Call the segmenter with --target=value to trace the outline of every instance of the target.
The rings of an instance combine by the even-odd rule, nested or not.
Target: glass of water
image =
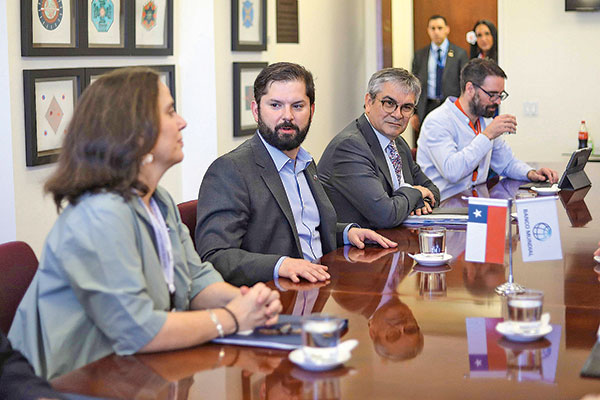
[[[507,303],[508,319],[519,324],[523,327],[535,327],[540,324],[540,320],[543,310],[543,292],[534,290],[528,290],[521,293],[509,293],[507,297]]]
[[[446,228],[437,226],[428,226],[419,228],[419,245],[421,254],[428,255],[443,255],[446,251]]]
[[[343,320],[326,314],[320,314],[318,313],[309,315],[302,320],[302,336],[303,350],[306,358],[312,362],[318,364],[325,364],[335,362],[338,355],[338,347]]]

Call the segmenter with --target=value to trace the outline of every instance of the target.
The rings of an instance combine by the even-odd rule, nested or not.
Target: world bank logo
[[[540,241],[544,241],[548,239],[552,236],[552,231],[551,227],[547,224],[543,222],[539,222],[541,223],[538,223],[534,226],[532,231],[533,235],[536,239]]]

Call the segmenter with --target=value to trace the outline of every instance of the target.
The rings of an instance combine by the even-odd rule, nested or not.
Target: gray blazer
[[[448,53],[442,77],[442,95],[443,99],[449,96],[459,97],[460,93],[460,73],[462,68],[469,60],[465,50],[449,42]],[[415,52],[412,68],[413,73],[420,80],[422,89],[416,111],[421,123],[426,109],[427,97],[428,67],[428,60],[431,46],[429,45]]]
[[[210,261],[226,280],[235,285],[251,285],[257,282],[272,280],[274,267],[281,256],[304,258],[291,208],[282,182],[273,161],[257,133],[253,137],[229,153],[220,157],[212,163],[205,175],[199,190],[196,229],[195,233],[197,250],[203,260]],[[319,209],[320,221],[319,229],[324,255],[343,243],[343,232],[345,225],[337,224],[335,211],[317,177],[316,167],[313,161],[304,172],[308,183]]]
[[[366,228],[378,229],[397,227],[415,209],[424,205],[420,190],[408,187],[402,187],[393,192],[392,180],[386,159],[376,135],[364,114],[359,118],[352,122],[331,141],[325,150],[318,165],[319,177],[330,199],[334,206],[340,222],[355,222]],[[395,142],[402,161],[402,171],[406,183],[424,186],[432,191],[438,205],[440,197],[439,189],[425,175],[413,160],[410,149],[404,139],[399,136]]]

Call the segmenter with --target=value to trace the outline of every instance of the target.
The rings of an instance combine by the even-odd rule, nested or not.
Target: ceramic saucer
[[[542,195],[551,195],[556,194],[561,190],[556,183],[550,187],[532,187],[531,190],[535,191],[537,194]]]
[[[600,264],[600,256],[594,256],[594,260],[595,262]]]
[[[408,255],[415,260],[419,264],[425,266],[438,266],[446,264],[453,258],[450,254],[446,253],[430,255],[426,254],[418,253],[413,255],[409,254]]]
[[[299,366],[304,369],[311,371],[324,371],[328,370],[333,369],[348,361],[351,355],[349,352],[338,352],[338,356],[337,359],[330,362],[315,362],[307,358],[302,348],[294,350],[290,353],[288,357],[291,362]]]
[[[522,330],[516,326],[516,324],[510,321],[504,321],[496,325],[496,330],[503,335],[506,339],[517,342],[530,342],[535,341],[543,337],[548,334],[552,331],[552,326],[549,324],[543,325],[536,329],[535,330],[527,331]]]
[[[359,342],[355,340],[348,340],[338,345],[337,359],[329,361],[309,359],[306,355],[302,348],[297,349],[289,353],[288,357],[292,363],[304,369],[311,371],[324,371],[334,369],[348,361],[351,356],[351,351]]]

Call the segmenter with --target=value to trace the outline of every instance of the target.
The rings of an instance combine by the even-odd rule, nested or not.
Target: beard
[[[487,105],[489,106],[482,106],[480,97],[478,93],[471,100],[469,104],[471,111],[478,117],[490,118],[494,116],[498,108],[498,104]]]
[[[259,132],[266,142],[272,146],[280,150],[285,151],[293,150],[302,144],[306,137],[312,121],[312,112],[307,125],[302,131],[297,125],[287,121],[277,125],[272,129],[265,124],[261,116],[260,110],[259,108],[258,117],[258,128]],[[280,128],[294,129],[295,134],[291,135],[280,135]]]

